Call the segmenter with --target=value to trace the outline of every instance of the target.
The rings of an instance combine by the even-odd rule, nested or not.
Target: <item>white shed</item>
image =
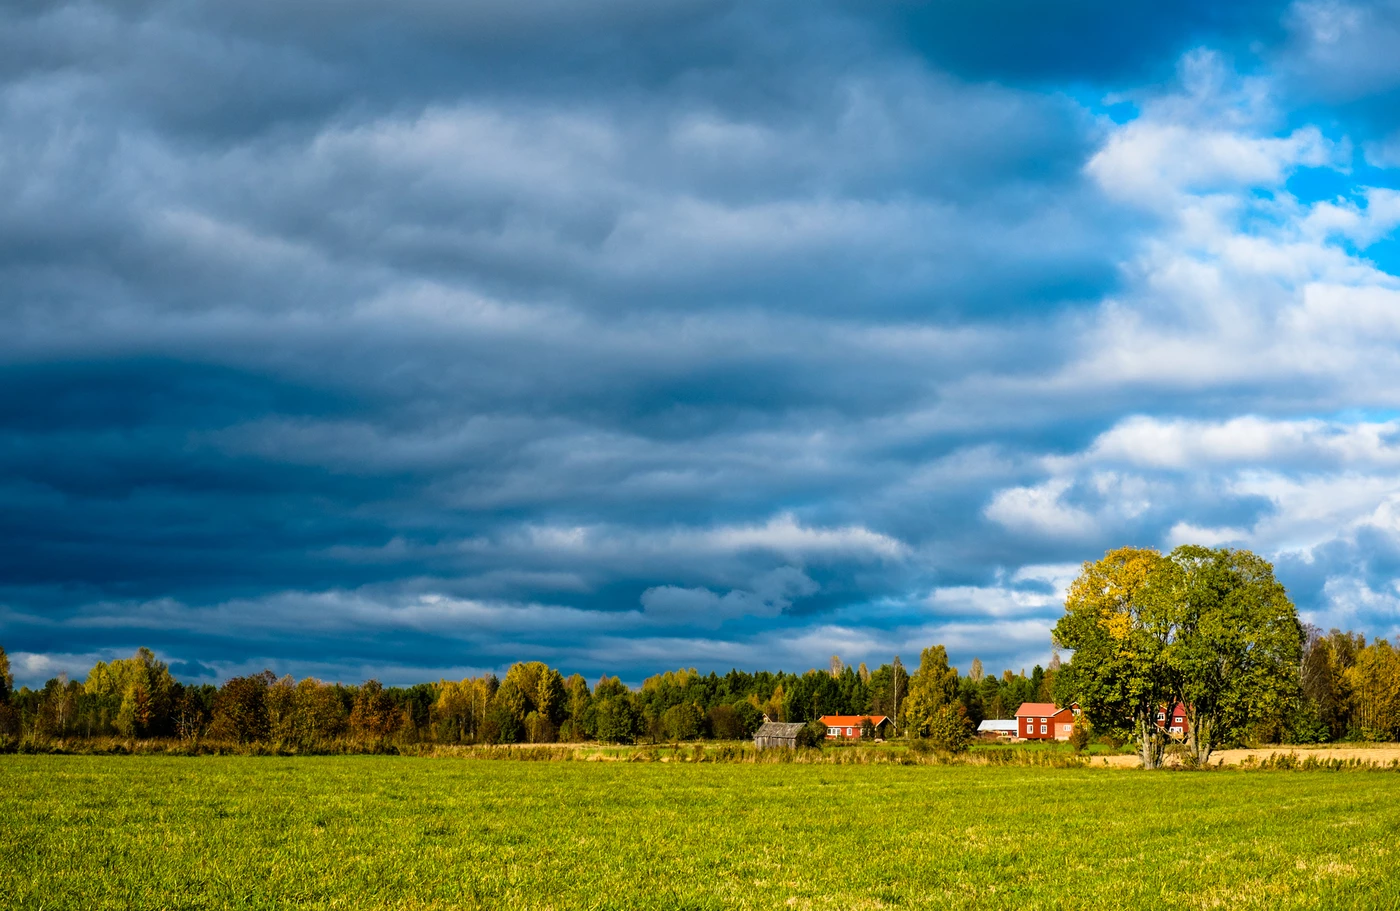
[[[988,720],[981,721],[976,732],[983,736],[993,736],[1008,739],[1014,739],[1017,734],[1017,723],[1015,719],[1001,720]]]

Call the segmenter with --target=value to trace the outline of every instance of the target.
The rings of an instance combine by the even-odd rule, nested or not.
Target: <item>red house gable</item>
[[[887,716],[847,715],[826,715],[820,717],[820,721],[827,726],[827,739],[849,738],[854,739],[860,739],[862,724],[868,718],[878,731],[881,725],[887,721]]]
[[[1179,702],[1171,710],[1169,714],[1165,706],[1157,713],[1157,725],[1167,731],[1169,735],[1180,738],[1185,736],[1189,731],[1189,723],[1186,711],[1186,707]]]
[[[1060,708],[1052,703],[1023,703],[1016,713],[1017,727],[1016,736],[1022,739],[1047,740],[1067,740],[1072,732],[1075,714],[1071,707]]]

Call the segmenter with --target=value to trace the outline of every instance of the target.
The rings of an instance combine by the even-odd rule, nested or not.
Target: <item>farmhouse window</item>
[[[1047,728],[1045,724],[1041,724],[1039,733],[1044,734],[1048,733],[1047,732]]]
[[[835,727],[829,727],[828,732],[830,736],[840,736],[840,729]]]
[[[853,729],[848,727],[847,729],[846,727],[846,735],[851,737],[853,733]]]

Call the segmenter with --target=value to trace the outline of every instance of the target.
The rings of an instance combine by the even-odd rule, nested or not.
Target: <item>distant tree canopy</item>
[[[4,649],[0,647],[0,704],[8,704],[13,687],[13,680],[8,657]]]
[[[1203,763],[1220,743],[1238,741],[1255,732],[1277,740],[1286,736],[1301,695],[1298,673],[1303,635],[1295,610],[1267,561],[1247,551],[1186,545],[1165,556],[1152,549],[1120,548],[1084,566],[1066,598],[1066,612],[1053,630],[1056,643],[1075,652],[1056,690],[1062,701],[1078,701],[1096,727],[1127,730],[1139,743],[1145,768],[1160,765],[1168,737],[1157,716],[1182,703],[1188,718],[1187,748],[1192,759]]]
[[[159,661],[149,649],[141,648],[131,659],[115,660],[109,664],[97,663],[91,670],[83,687],[84,693],[93,697],[110,699],[109,708],[114,706],[113,725],[124,736],[160,736],[173,734],[170,722],[177,684],[164,663]]]
[[[1387,642],[1348,632],[1304,629],[1268,562],[1247,551],[1186,546],[1164,555],[1152,549],[1121,548],[1085,565],[1068,590],[1064,613],[1054,628],[1054,644],[1073,651],[1068,663],[990,673],[974,658],[967,676],[960,675],[941,644],[924,648],[913,676],[897,657],[873,669],[834,656],[807,673],[732,670],[723,675],[682,668],[648,677],[636,690],[606,674],[592,686],[580,675],[567,676],[541,662],[517,662],[499,679],[493,674],[392,688],[371,680],[357,686],[277,676],[270,671],[228,679],[221,687],[183,684],[146,648],[129,658],[95,664],[81,682],[59,676],[38,689],[14,688],[5,651],[0,647],[0,748],[11,738],[164,737],[298,746],[332,742],[372,751],[395,743],[507,743],[593,740],[619,743],[749,738],[764,720],[804,723],[816,740],[822,715],[885,715],[898,735],[919,737],[938,749],[961,750],[979,721],[1012,718],[1023,702],[1080,703],[1097,736],[1137,740],[1146,766],[1160,765],[1168,739],[1156,716],[1180,702],[1190,717],[1187,754],[1202,763],[1222,744],[1400,739],[1400,653]]]
[[[10,670],[9,659],[4,649],[0,647],[0,737],[12,737],[19,733],[20,725],[19,715],[10,703],[13,689],[13,677]]]
[[[594,740],[618,743],[750,738],[765,719],[811,723],[828,714],[897,716],[900,733],[911,726],[916,736],[934,738],[954,731],[953,745],[983,717],[1008,717],[1024,699],[1033,698],[1053,677],[1037,667],[1030,677],[1007,670],[1001,678],[963,679],[947,662],[946,650],[939,645],[923,651],[918,673],[911,677],[897,658],[872,670],[836,659],[806,673],[732,671],[724,675],[681,669],[650,676],[635,691],[615,676],[603,676],[592,688],[580,674],[567,677],[540,661],[513,664],[501,680],[493,675],[388,688],[373,680],[353,686],[263,673],[230,678],[220,687],[181,684],[152,652],[142,648],[132,658],[96,663],[82,683],[57,677],[40,690],[21,689],[0,712],[0,736],[75,737],[98,736],[203,738],[222,742],[297,745],[342,742],[355,749],[376,749],[391,742],[504,743]]]

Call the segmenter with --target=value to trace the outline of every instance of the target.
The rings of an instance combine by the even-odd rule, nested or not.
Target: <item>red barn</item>
[[[881,727],[888,721],[888,716],[850,715],[825,715],[820,717],[820,721],[827,726],[827,732],[826,739],[858,739],[862,736],[861,732],[864,721],[869,720],[873,725],[877,736],[883,736],[884,732]]]
[[[1041,740],[1068,740],[1072,732],[1076,714],[1075,707],[1060,708],[1052,703],[1023,703],[1016,713],[1017,731],[1015,735],[1022,739]]]

